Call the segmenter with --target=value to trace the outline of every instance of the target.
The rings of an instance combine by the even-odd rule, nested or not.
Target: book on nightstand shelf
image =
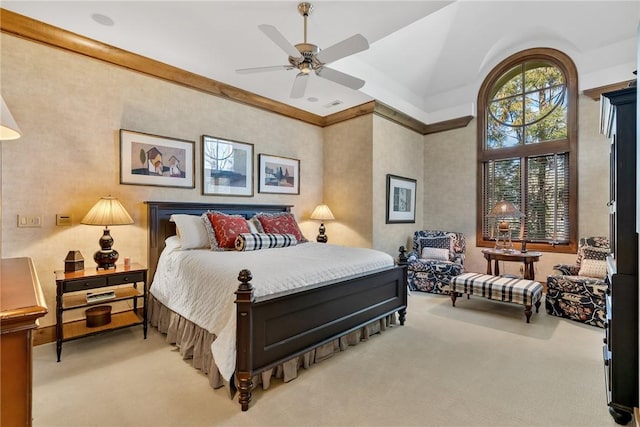
[[[86,296],[87,303],[91,303],[100,302],[107,300],[110,300],[115,298],[115,292],[112,290],[109,291],[99,292],[94,293],[90,292],[87,293]]]

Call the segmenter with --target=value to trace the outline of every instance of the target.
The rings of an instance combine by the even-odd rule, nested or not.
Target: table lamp
[[[498,237],[496,240],[496,249],[503,249],[507,250],[512,249],[510,230],[510,224],[505,220],[508,218],[523,218],[525,215],[509,201],[500,200],[493,208],[487,216],[489,218],[496,218],[500,221],[497,222]]]
[[[97,269],[103,268],[104,269],[115,268],[115,264],[119,256],[118,252],[112,249],[113,241],[108,226],[113,225],[119,225],[134,224],[133,220],[117,198],[109,196],[101,198],[84,217],[81,222],[83,224],[105,226],[102,237],[98,240],[101,249],[94,254],[94,261],[98,264]]]
[[[312,213],[310,218],[316,220],[320,220],[321,222],[319,229],[319,233],[317,237],[317,242],[326,243],[328,239],[325,233],[325,227],[323,221],[331,220],[335,219],[329,207],[326,204],[322,203],[317,206]]]

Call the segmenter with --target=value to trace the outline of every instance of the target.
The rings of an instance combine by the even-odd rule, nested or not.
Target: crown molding
[[[591,98],[595,101],[599,101],[602,93],[610,92],[628,87],[633,80],[625,81],[608,85],[593,88],[584,90],[583,94]]]

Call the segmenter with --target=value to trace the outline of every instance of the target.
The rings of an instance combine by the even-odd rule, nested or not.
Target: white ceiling
[[[533,47],[551,47],[565,51],[578,66],[580,88],[585,89],[631,79],[636,66],[636,34],[640,16],[640,1],[494,1],[472,0],[444,1],[312,1],[314,9],[308,20],[308,42],[326,48],[356,33],[366,36],[371,46],[368,50],[332,63],[331,67],[367,81],[362,89],[355,91],[312,75],[304,98],[292,99],[288,97],[297,71],[278,71],[256,74],[237,74],[235,69],[287,64],[287,55],[256,27],[260,24],[274,25],[292,45],[303,41],[303,19],[297,11],[297,1],[2,1],[1,7],[88,37],[290,105],[323,116],[376,99],[426,123],[432,123],[475,113],[477,90],[489,70],[504,58],[520,50]],[[93,13],[110,17],[114,25],[99,24],[92,17]],[[342,101],[340,105],[328,106],[337,100]]]

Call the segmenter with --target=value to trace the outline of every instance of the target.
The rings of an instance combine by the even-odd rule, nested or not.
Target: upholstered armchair
[[[605,237],[589,237],[580,239],[576,263],[572,265],[561,264],[554,266],[555,274],[547,277],[547,292],[545,300],[546,313],[599,327],[604,327],[605,317],[605,294],[608,285],[605,281],[606,271],[606,257],[610,251],[609,239]]]
[[[462,274],[465,256],[465,238],[462,233],[432,230],[421,230],[414,233],[412,250],[408,255],[408,266],[407,271],[409,288],[412,290],[428,292],[438,294],[449,294],[450,281],[452,277]]]

